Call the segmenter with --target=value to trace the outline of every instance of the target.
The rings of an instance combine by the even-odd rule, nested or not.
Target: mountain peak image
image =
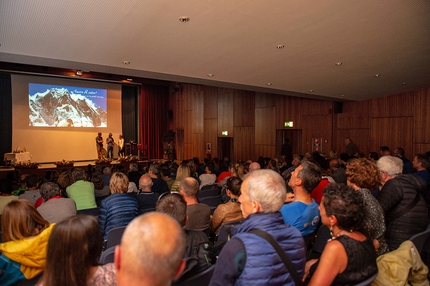
[[[43,92],[38,92],[32,95],[29,95],[29,116],[29,126],[60,127],[107,127],[107,112],[99,106],[97,106],[88,98],[81,94],[76,94],[70,91],[66,88],[51,88]]]

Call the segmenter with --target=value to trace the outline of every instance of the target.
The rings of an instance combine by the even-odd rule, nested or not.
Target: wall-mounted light
[[[222,132],[222,136],[228,136],[228,131],[224,130]]]
[[[290,122],[284,122],[284,127],[287,127],[292,128],[293,126],[293,121],[288,121]]]

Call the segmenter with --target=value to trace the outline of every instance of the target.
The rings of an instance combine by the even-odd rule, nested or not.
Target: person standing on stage
[[[121,158],[123,158],[125,154],[124,149],[124,139],[122,135],[122,134],[119,135],[118,148],[119,148],[118,151],[118,156]]]
[[[107,158],[113,159],[113,152],[114,140],[112,136],[112,132],[111,134],[110,132],[108,138],[106,138],[107,150]]]
[[[97,151],[98,159],[101,159],[103,156],[103,139],[102,134],[103,133],[99,132],[97,137],[95,138],[96,142]]]

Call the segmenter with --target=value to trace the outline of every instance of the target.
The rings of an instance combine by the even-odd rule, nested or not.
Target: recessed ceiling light
[[[286,46],[282,45],[277,45],[276,48],[278,49],[282,49]]]
[[[406,85],[406,82],[403,82],[402,85]]]
[[[214,75],[215,74],[210,74],[212,73],[206,75],[209,77],[213,77]]]
[[[271,83],[267,83],[268,86],[271,86],[273,84]]]
[[[315,91],[312,89],[309,90],[311,93]]]
[[[338,62],[334,64],[337,66],[341,66],[342,64],[342,62]]]
[[[184,23],[189,21],[191,19],[189,17],[185,16],[181,16],[180,18],[179,16],[179,21]]]
[[[123,61],[121,62],[125,65],[130,65],[130,61]]]
[[[344,97],[343,93],[341,96],[342,97]]]
[[[380,77],[380,74],[376,74],[373,76],[377,77]]]

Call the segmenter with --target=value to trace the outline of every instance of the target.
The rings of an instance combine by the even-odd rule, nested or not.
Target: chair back
[[[318,229],[318,230],[315,237],[314,242],[310,251],[309,252],[307,261],[308,260],[316,258],[319,258],[324,249],[327,242],[327,240],[331,238],[330,231],[328,227],[324,225],[321,225]]]
[[[105,265],[103,264],[113,263],[114,261],[114,256],[115,246],[114,246],[105,250],[102,254],[99,260],[100,264]]]
[[[215,268],[216,265],[211,265],[209,268],[202,272],[194,275],[191,277],[183,281],[177,283],[173,283],[172,285],[177,286],[205,286],[209,285],[209,283],[214,272]]]
[[[221,225],[220,229],[218,233],[217,241],[226,241],[230,240],[231,233],[230,231],[232,226],[238,225],[240,224],[242,220],[235,220],[237,221],[233,221],[225,223],[226,224]]]
[[[100,208],[98,207],[94,208],[86,209],[79,210],[78,209],[77,214],[82,214],[91,215],[97,217],[98,217],[98,216],[100,212]]]
[[[119,227],[111,229],[108,233],[107,236],[105,249],[107,249],[115,246],[120,244],[121,243],[121,239],[126,227],[127,226],[121,226],[123,227]]]
[[[426,230],[411,237],[409,240],[413,242],[419,253],[421,253],[423,249],[426,244],[426,242],[430,243],[430,241],[428,242],[430,235],[430,224],[429,224],[426,229]]]
[[[217,184],[214,184],[210,185],[206,185],[201,188],[197,196],[199,200],[202,198],[216,196],[220,195],[220,190]]]
[[[363,281],[359,283],[354,285],[355,286],[367,286],[369,285],[374,281],[378,274],[378,272],[375,273],[375,274]]]
[[[211,211],[211,214],[213,214],[216,208],[222,203],[222,199],[221,195],[215,195],[217,196],[212,196],[201,198],[200,197],[199,202],[205,204],[209,206]]]

